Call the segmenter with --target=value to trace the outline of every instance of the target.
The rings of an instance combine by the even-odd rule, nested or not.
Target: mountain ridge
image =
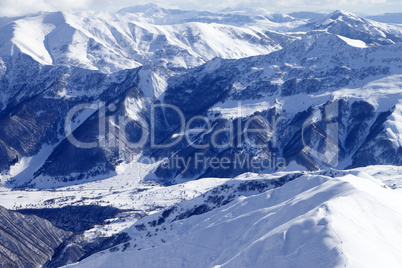
[[[328,14],[277,14],[262,10],[225,10],[221,12],[187,11],[144,5],[115,12],[43,12],[16,18],[0,18],[0,193],[4,207],[21,212],[5,211],[30,220],[20,222],[22,233],[39,225],[53,230],[48,222],[30,214],[42,216],[61,228],[76,232],[70,236],[61,234],[56,243],[45,247],[40,262],[48,261],[45,267],[138,265],[146,267],[161,266],[264,266],[268,263],[278,266],[298,266],[335,267],[341,265],[372,267],[396,267],[400,260],[400,227],[402,212],[398,205],[400,200],[402,153],[402,30],[401,25],[382,23],[339,10]],[[26,261],[26,250],[5,253],[18,260]],[[8,235],[0,232],[0,239]]]

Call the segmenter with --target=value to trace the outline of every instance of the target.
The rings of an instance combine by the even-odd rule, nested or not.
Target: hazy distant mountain
[[[380,15],[366,16],[366,18],[377,21],[387,23],[393,23],[402,24],[402,13],[386,13],[382,15]]]
[[[302,19],[304,19],[312,21],[317,21],[322,19],[327,15],[323,13],[308,12],[306,11],[301,11],[299,12],[294,12],[287,14],[295,18]]]

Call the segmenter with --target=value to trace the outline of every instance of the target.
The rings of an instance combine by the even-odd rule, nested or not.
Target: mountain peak
[[[373,24],[371,21],[358,16],[352,13],[340,10],[336,10],[328,15],[323,19],[314,24],[312,28],[315,30],[324,30],[334,34],[346,37],[350,39],[360,40],[367,44],[377,45],[380,44],[384,45],[396,43],[401,41],[401,31],[392,29],[385,25],[385,26],[377,23]]]
[[[331,20],[334,21],[341,21],[350,20],[363,22],[363,20],[358,16],[352,13],[346,11],[340,10],[335,10],[335,11],[331,13],[326,17],[325,17],[323,21]]]
[[[331,17],[331,15],[335,15],[350,16],[355,16],[354,14],[343,10],[338,10],[340,9],[336,10],[329,14]]]
[[[369,22],[362,18],[352,13],[346,11],[340,10],[335,10],[335,11],[325,16],[321,19],[313,23],[314,27],[314,29],[321,29],[323,30],[338,25],[337,28],[340,25],[352,27],[358,27],[358,26]]]

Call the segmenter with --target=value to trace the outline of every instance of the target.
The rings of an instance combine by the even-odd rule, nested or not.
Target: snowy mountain
[[[117,12],[43,12],[16,18],[0,18],[0,196],[5,226],[16,225],[15,234],[0,231],[0,254],[7,254],[7,260],[27,261],[27,250],[2,251],[5,242],[20,249],[32,239],[8,239],[27,232],[58,233],[54,239],[45,235],[37,238],[45,244],[37,258],[30,260],[28,266],[60,267],[66,265],[89,267],[130,266],[134,263],[141,267],[177,266],[222,267],[264,267],[269,262],[275,267],[303,266],[400,267],[400,231],[402,212],[397,205],[401,198],[402,130],[402,26],[371,20],[340,10],[327,14],[300,12],[283,15],[261,9],[225,10],[221,12],[189,11],[163,8],[151,4],[124,8]],[[37,228],[37,220],[46,230]]]
[[[360,40],[369,45],[388,44],[392,44],[396,42],[401,42],[402,33],[402,29],[400,25],[392,25],[378,22],[363,18],[347,12],[339,10],[337,10],[320,20],[301,27],[302,28],[308,27],[309,29],[316,30],[322,30],[356,40]]]
[[[21,52],[30,56],[35,60],[44,65],[63,65],[74,66],[108,73],[126,69],[131,69],[143,65],[155,65],[173,68],[198,66],[215,57],[228,58],[239,58],[257,55],[266,54],[279,49],[293,38],[270,31],[283,27],[293,27],[299,22],[272,22],[266,17],[256,19],[252,17],[209,13],[182,12],[175,10],[166,10],[153,5],[122,9],[116,13],[103,12],[99,13],[87,12],[75,14],[60,12],[47,13],[43,12],[29,16],[14,19],[0,25],[0,56],[9,56]],[[241,18],[247,21],[246,25],[240,22]]]
[[[381,22],[388,23],[402,24],[402,13],[387,13],[380,15],[375,15],[369,16],[366,18],[373,20]]]
[[[239,154],[269,161],[270,153],[275,152],[289,164],[293,162],[307,170],[315,170],[329,166],[338,168],[355,167],[377,164],[401,164],[400,131],[398,120],[399,112],[401,60],[397,52],[401,49],[399,43],[387,46],[360,48],[343,37],[328,33],[311,33],[281,50],[267,55],[237,60],[213,60],[205,65],[168,77],[166,90],[154,101],[144,97],[139,89],[129,89],[118,98],[107,101],[118,101],[118,109],[106,118],[111,121],[116,113],[145,122],[150,122],[155,119],[155,142],[169,144],[179,133],[180,120],[175,113],[168,110],[151,119],[150,104],[161,103],[178,107],[188,121],[193,116],[206,116],[213,127],[209,134],[194,136],[190,142],[185,139],[175,145],[163,150],[152,148],[149,142],[142,148],[133,150],[128,146],[116,156],[114,148],[96,148],[84,150],[73,146],[67,139],[57,145],[29,183],[30,187],[48,188],[50,181],[58,182],[88,179],[97,175],[113,175],[121,160],[129,162],[140,155],[170,161],[177,157],[190,159],[190,168],[178,166],[164,168],[166,162],[162,162],[155,172],[160,183],[167,184],[204,177],[232,177],[247,171],[257,172],[263,169],[232,166],[230,170],[210,169],[209,165],[196,168],[196,154],[211,157],[225,156],[233,163]],[[191,143],[204,144],[211,140],[215,132],[227,129],[228,124],[244,126],[248,119],[257,114],[266,119],[253,127],[266,129],[266,135],[253,138],[260,144],[270,144],[266,149],[252,149],[247,143],[241,146],[222,148],[211,147],[203,150],[194,147]],[[88,119],[84,125],[78,127],[74,135],[84,138],[88,141],[97,141],[96,129],[99,118],[95,115]],[[338,127],[337,140],[329,136],[320,137],[316,128],[325,131],[327,125],[326,110],[330,103],[338,113],[333,116]],[[308,142],[316,152],[323,153],[330,145],[337,155],[337,163],[332,164],[306,152],[302,142]],[[277,144],[271,145],[272,118],[283,118],[276,130]],[[237,108],[239,100],[243,103],[242,118],[237,117]],[[139,139],[127,130],[124,143],[131,139]],[[318,113],[320,118],[308,125],[302,125]],[[130,106],[131,101],[143,103],[141,108]],[[79,158],[71,158],[69,166],[64,164],[70,154]],[[245,140],[243,127],[240,139]],[[224,139],[231,138],[226,130]],[[82,160],[92,155],[91,160]],[[130,81],[143,78],[138,76]],[[301,129],[306,138],[301,137]],[[107,135],[106,140],[114,138]],[[375,91],[380,86],[381,92]],[[127,80],[121,87],[126,86]]]
[[[148,218],[141,219],[135,226],[128,229],[132,240],[117,247],[94,255],[71,267],[109,267],[113,265],[124,267],[134,265],[144,267],[176,267],[181,266],[208,267],[265,267],[268,263],[273,267],[336,267],[340,266],[355,267],[376,267],[383,265],[390,267],[398,267],[401,262],[401,229],[402,211],[398,205],[402,198],[401,194],[381,185],[378,181],[364,173],[355,172],[332,177],[321,175],[305,175],[287,183],[283,186],[260,194],[239,197],[234,201],[217,209],[182,220],[166,221],[172,219],[167,210],[154,216],[164,216],[165,221],[156,228],[144,223],[144,231],[137,227]]]

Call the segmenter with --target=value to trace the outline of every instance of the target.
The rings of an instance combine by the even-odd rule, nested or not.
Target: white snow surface
[[[135,161],[117,166],[116,173],[83,181],[78,184],[53,181],[47,177],[36,177],[37,189],[12,189],[0,186],[1,205],[9,209],[32,208],[54,208],[72,205],[92,205],[113,206],[128,211],[104,224],[83,233],[89,237],[101,232],[108,236],[124,231],[132,236],[129,247],[123,251],[121,245],[115,253],[108,250],[96,254],[72,266],[87,267],[335,267],[402,267],[402,168],[394,166],[370,166],[347,171],[334,171],[331,177],[324,171],[308,173],[281,187],[263,193],[238,197],[235,201],[200,215],[169,223],[164,231],[154,232],[150,238],[138,233],[134,225],[160,213],[164,209],[180,204],[184,207],[195,205],[202,194],[223,184],[235,184],[245,180],[273,179],[286,174],[244,174],[232,179],[208,178],[166,186],[144,179],[158,163],[146,165]],[[283,22],[272,22],[277,14],[263,13],[258,21],[244,22],[227,19],[228,13],[182,12],[162,9],[152,4],[143,7],[127,8],[116,13],[100,12],[85,12],[72,14],[60,12],[42,13],[11,19],[0,27],[0,56],[12,56],[19,51],[28,55],[43,65],[67,65],[109,73],[145,65],[140,71],[140,87],[146,99],[153,100],[162,96],[167,87],[167,80],[174,71],[159,70],[160,66],[188,68],[198,66],[216,57],[237,59],[255,55],[267,54],[280,49],[279,41],[268,30],[281,31],[294,28],[305,22],[283,15]],[[356,101],[366,100],[379,112],[393,110],[384,125],[387,139],[397,148],[402,146],[402,74],[394,72],[391,65],[391,75],[373,78],[369,81],[358,81],[338,90],[289,96],[265,95],[257,100],[238,101],[229,99],[211,108],[210,113],[219,112],[225,119],[246,116],[275,107],[291,117],[299,112],[326,102],[341,99]],[[0,185],[13,177],[20,184],[32,176],[43,163],[52,150],[51,146],[44,146],[38,155],[21,159],[7,174],[0,174]],[[337,39],[323,38],[318,42],[340,42],[351,55],[360,48],[376,61],[387,60],[388,54],[378,49],[370,49],[363,41],[338,35]],[[310,51],[307,60],[317,63],[311,67],[326,70],[326,56],[337,52],[328,50]],[[128,97],[124,104],[131,119],[140,120],[139,114],[146,104]],[[249,73],[250,79],[259,71],[268,79],[275,74],[275,67],[263,62],[257,62]],[[370,31],[380,34],[402,32],[400,27],[370,21]],[[337,20],[363,22],[360,18],[342,11]],[[240,91],[247,89],[248,79],[234,83],[233,90]],[[212,71],[220,67],[220,58],[208,63],[205,68]],[[73,129],[89,116],[89,112],[83,111],[73,124]],[[292,161],[286,171],[296,171],[302,168]],[[301,68],[296,60],[285,63],[291,69]],[[73,97],[80,93],[63,91],[60,97]],[[398,53],[401,47],[389,45],[389,50]],[[329,18],[320,23],[325,26],[335,22]],[[341,166],[350,166],[349,158]],[[349,66],[362,67],[352,61]],[[283,83],[280,77],[272,83]],[[232,14],[247,15],[237,11]],[[138,212],[145,218],[139,219]]]
[[[177,20],[175,14],[164,14],[168,11],[156,7],[149,6],[143,10],[139,9],[136,13],[122,12],[85,12],[77,13],[55,12],[43,12],[18,18],[11,19],[8,23],[0,28],[0,56],[12,56],[16,48],[28,55],[43,65],[64,65],[73,66],[110,73],[125,69],[131,69],[153,62],[156,66],[181,67],[185,68],[198,66],[215,57],[236,59],[246,57],[271,53],[281,48],[279,41],[270,35],[268,30],[291,27],[292,22],[274,23],[265,18],[246,25],[236,25],[236,18],[221,21],[223,14],[209,14],[210,20],[203,21],[205,16],[196,12],[188,12],[188,20],[183,19]],[[162,12],[159,16],[167,16],[171,19],[162,23],[158,17],[158,12]],[[299,24],[303,22],[299,21],[294,23]]]
[[[360,40],[352,39],[342,36],[338,35],[339,39],[340,38],[344,41],[349,45],[355,47],[362,48],[366,48],[367,46],[367,44]]]
[[[168,231],[162,231],[153,235],[155,240],[164,241],[155,246],[137,250],[134,244],[141,244],[141,238],[130,241],[130,247],[123,252],[100,252],[71,267],[257,267],[399,267],[402,262],[402,197],[401,192],[395,191],[363,172],[355,171],[337,175],[333,178],[317,174],[307,174],[281,187],[251,197],[241,197],[225,206],[194,217],[172,223]],[[135,228],[127,228],[133,238],[136,234]]]

